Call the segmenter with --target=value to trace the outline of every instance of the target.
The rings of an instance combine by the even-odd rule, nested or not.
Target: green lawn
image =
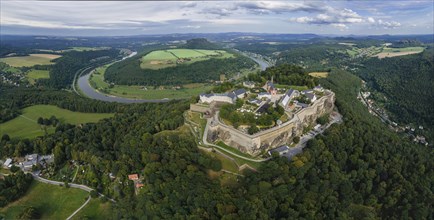
[[[275,87],[279,88],[292,89],[301,91],[309,89],[308,88],[307,86],[303,86],[289,85],[275,84],[274,83]]]
[[[50,105],[36,105],[23,109],[23,114],[11,120],[4,123],[0,124],[0,135],[7,134],[11,137],[22,138],[35,138],[33,137],[44,135],[44,130],[41,126],[37,124],[37,120],[39,117],[48,118],[53,115],[57,117],[61,122],[74,124],[78,124],[90,122],[96,122],[104,118],[112,117],[114,115],[110,113],[88,113],[74,112],[54,106]],[[48,133],[54,132],[54,128],[50,125],[47,130]]]
[[[27,73],[27,77],[30,83],[33,84],[34,84],[37,79],[45,78],[49,78],[49,71],[47,70],[38,70],[32,69],[28,72]]]
[[[238,167],[236,163],[228,158],[216,152],[209,152],[204,150],[200,151],[203,152],[211,156],[212,157],[217,159],[221,161],[222,166],[222,170],[223,169],[236,173],[238,173]]]
[[[424,49],[424,47],[413,47],[397,48],[393,48],[385,47],[382,52],[422,52]]]
[[[86,218],[94,220],[100,220],[113,219],[112,212],[112,206],[110,201],[105,202],[103,203],[100,198],[94,198],[79,212],[71,219],[77,219],[77,220]]]
[[[28,56],[18,56],[14,57],[0,58],[0,62],[4,62],[11,66],[16,67],[24,67],[22,66],[30,67],[38,64],[45,65],[53,64],[52,60],[61,57],[60,55],[46,54],[31,54]]]
[[[84,203],[88,196],[88,193],[82,190],[73,188],[68,188],[47,184],[41,183],[34,181],[25,196],[3,208],[0,209],[1,215],[4,215],[5,219],[16,219],[17,215],[25,208],[29,206],[33,206],[42,214],[41,219],[66,219],[70,215]]]

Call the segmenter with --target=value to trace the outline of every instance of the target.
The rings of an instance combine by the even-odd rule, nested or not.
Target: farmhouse
[[[45,155],[31,154],[25,156],[25,161],[20,163],[19,165],[24,171],[28,171],[32,169],[33,166],[40,165],[45,166],[49,164],[54,162],[54,156],[52,155]]]

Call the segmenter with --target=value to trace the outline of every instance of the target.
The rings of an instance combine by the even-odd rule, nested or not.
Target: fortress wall
[[[210,108],[205,106],[194,104],[190,104],[190,110],[196,112],[204,113],[209,110],[210,110]]]
[[[334,93],[328,93],[315,102],[313,105],[303,109],[296,113],[293,119],[279,126],[268,129],[252,135],[244,133],[230,126],[225,125],[219,121],[214,121],[214,125],[209,127],[208,138],[209,140],[214,141],[218,139],[222,140],[227,145],[234,147],[243,152],[253,155],[257,155],[261,153],[261,151],[270,149],[291,142],[293,137],[301,135],[304,127],[313,123],[317,118],[326,113],[331,112],[334,106]]]

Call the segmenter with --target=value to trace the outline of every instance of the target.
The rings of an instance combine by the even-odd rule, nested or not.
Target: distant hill
[[[182,47],[189,49],[219,49],[219,46],[208,41],[207,39],[203,38],[194,38],[196,39],[187,40],[187,43]]]

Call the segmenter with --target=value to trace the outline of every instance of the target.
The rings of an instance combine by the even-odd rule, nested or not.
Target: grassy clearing
[[[308,74],[311,76],[317,78],[327,78],[328,76],[328,72],[312,72]]]
[[[292,89],[301,91],[309,89],[307,86],[302,86],[290,85],[274,84],[276,86],[274,87],[288,89]]]
[[[34,181],[25,196],[18,200],[1,209],[0,212],[6,219],[16,219],[17,215],[29,206],[33,206],[42,214],[41,219],[66,219],[70,215],[84,203],[88,196],[88,193],[82,190],[73,188],[68,188],[47,184],[41,183]]]
[[[101,199],[97,198],[95,199],[91,199],[91,201],[71,219],[85,219],[100,220],[113,219],[112,212],[112,206],[110,202],[102,202]]]
[[[49,78],[49,71],[47,70],[37,70],[33,69],[26,73],[28,74],[26,75],[28,79],[31,84],[34,84],[37,79],[48,78]]]
[[[202,61],[207,60],[213,58],[230,58],[234,55],[222,50],[212,50],[174,49],[170,49],[168,50],[161,50],[153,51],[147,54],[141,58],[141,62],[140,67],[143,69],[160,69],[174,66],[184,64],[190,64],[198,61]]]
[[[30,67],[38,64],[42,65],[46,65],[53,64],[51,61],[54,59],[61,57],[60,55],[48,54],[31,54],[28,56],[20,56],[14,57],[0,58],[0,62],[4,62],[11,66],[16,67],[24,67],[22,66]]]
[[[423,52],[425,48],[423,47],[415,47],[397,48],[392,48],[384,47],[381,53],[375,54],[375,57],[381,58],[390,57],[402,56],[411,54],[415,54]]]
[[[63,123],[78,124],[92,122],[96,122],[104,118],[112,117],[114,115],[110,113],[88,113],[74,112],[54,106],[50,105],[36,105],[23,109],[23,114],[11,120],[4,123],[0,124],[0,135],[7,134],[11,137],[22,138],[31,138],[43,135],[45,135],[45,129],[48,134],[54,132],[54,128],[52,126],[46,127],[37,124],[37,120],[39,117],[48,118],[54,115],[57,118]]]
[[[210,152],[203,150],[200,151],[211,156],[212,157],[217,159],[221,161],[222,167],[222,169],[227,170],[232,172],[237,173],[239,172],[237,164],[232,160],[216,152]]]

